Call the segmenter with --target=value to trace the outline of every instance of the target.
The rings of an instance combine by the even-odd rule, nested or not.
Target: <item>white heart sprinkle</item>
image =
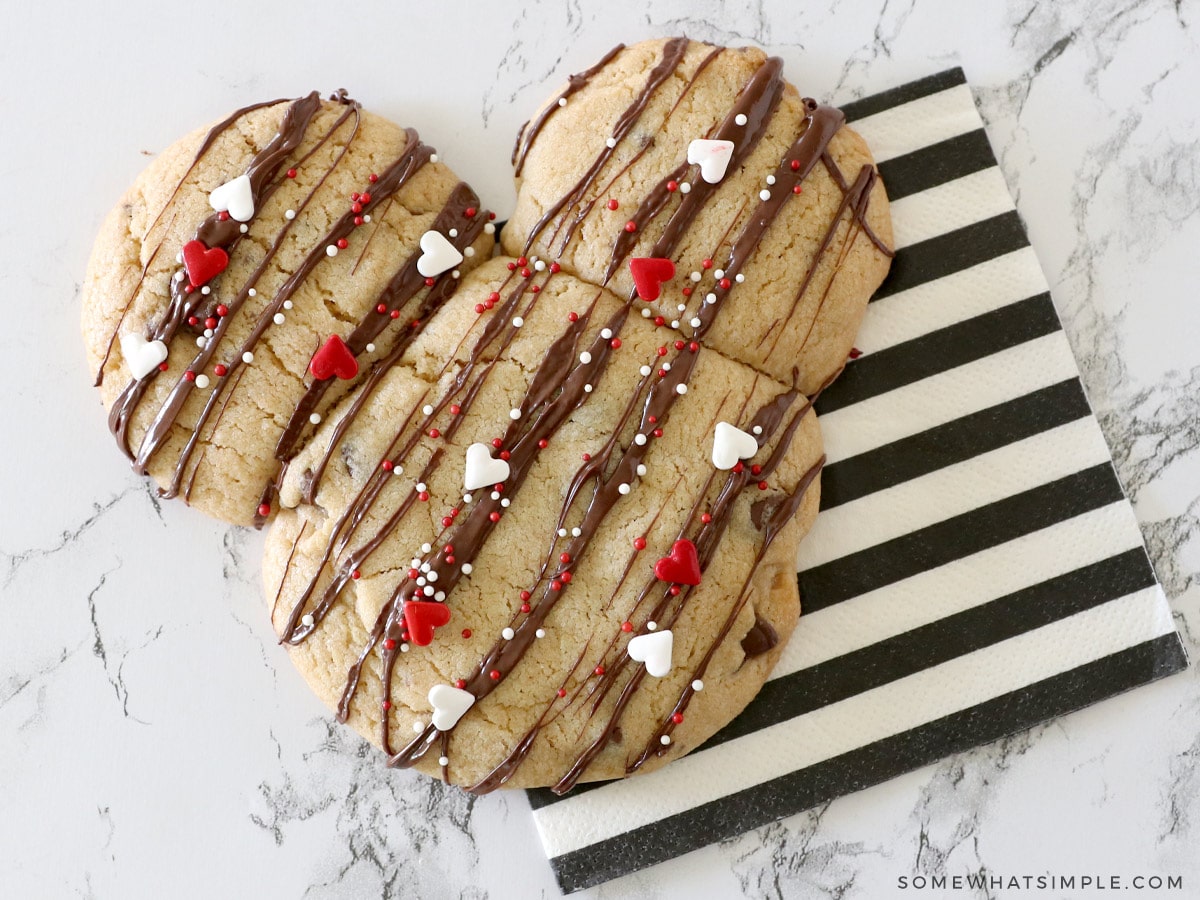
[[[428,700],[433,708],[432,721],[433,726],[440,731],[447,731],[453,728],[474,703],[476,698],[470,692],[445,684],[433,685],[428,694]]]
[[[712,461],[715,467],[720,470],[731,470],[740,459],[747,459],[755,455],[759,448],[756,439],[751,435],[726,422],[722,421],[717,423],[714,434]]]
[[[463,487],[468,491],[491,486],[504,481],[509,477],[510,469],[509,463],[501,459],[492,459],[489,445],[482,443],[473,443],[466,449]]]
[[[417,263],[418,272],[425,277],[434,277],[453,268],[463,261],[464,257],[460,251],[452,245],[448,239],[440,233],[432,230],[424,233],[420,240],[420,248],[423,252]]]
[[[646,672],[653,677],[663,677],[670,672],[672,665],[673,634],[669,629],[636,636],[629,641],[627,649],[630,658],[636,661],[645,663]]]
[[[218,212],[227,211],[231,217],[239,222],[247,222],[253,217],[255,209],[249,174],[243,174],[210,191],[209,198],[211,207]]]
[[[141,335],[134,333],[129,333],[121,336],[120,340],[121,350],[132,375],[136,379],[142,379],[167,359],[168,351],[165,343],[159,340],[153,341],[148,341]]]
[[[687,163],[700,165],[701,175],[706,182],[712,184],[720,182],[725,175],[734,147],[734,142],[725,140],[714,140],[696,139],[688,145]]]

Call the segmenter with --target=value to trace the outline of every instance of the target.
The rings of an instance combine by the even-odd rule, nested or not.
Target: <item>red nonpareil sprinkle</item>
[[[473,218],[477,213],[477,209],[474,207],[468,207],[464,210],[464,214],[466,218]]]
[[[456,415],[460,414],[461,410],[460,406],[456,404],[452,404],[449,408],[449,410],[452,415]]]
[[[718,283],[722,289],[727,290],[731,287],[732,283],[729,278],[722,278]]]
[[[672,715],[671,719],[674,724],[680,724],[684,721],[684,717],[682,713],[677,712]]]
[[[228,307],[224,304],[219,304],[216,308],[216,312],[218,316],[223,317],[228,314]]]
[[[633,545],[636,550],[640,551],[645,549],[647,545],[646,538],[638,536],[640,537],[634,538]]]
[[[570,563],[571,557],[569,553],[565,552],[560,554],[560,560],[564,565]]]
[[[612,198],[607,201],[607,207],[611,210],[615,211],[619,208],[619,204],[618,199]]]
[[[206,329],[215,329],[218,323],[217,318],[209,317],[204,320],[204,322]]]
[[[436,282],[435,278],[431,277],[425,277],[424,282],[425,286],[430,287],[434,286]]]
[[[559,263],[554,262],[549,265],[549,271],[552,273],[557,273],[561,271],[561,267]]]
[[[456,518],[459,513],[459,508],[452,508],[450,511],[451,518]]]
[[[501,679],[501,672],[494,669],[490,671],[489,676],[492,680],[497,681]]]
[[[578,321],[579,316],[576,312],[572,311],[568,313],[568,320],[573,323]]]
[[[286,174],[288,178],[293,179],[297,177],[297,170],[293,168],[288,169]]]
[[[603,676],[605,673],[605,669],[603,665],[597,665],[594,670],[595,675],[599,676]]]
[[[561,590],[562,586],[562,582],[556,579],[552,580],[550,586],[552,590],[557,591]]]
[[[500,512],[494,511],[489,514],[489,520],[494,523],[498,522],[500,520],[501,516]]]
[[[798,184],[793,187],[793,193],[798,195],[803,193],[803,189],[801,185]]]
[[[666,346],[659,346],[656,351],[657,355],[660,357],[666,356],[668,351]]]
[[[678,351],[683,350],[685,346],[685,342],[681,340],[676,340],[674,343],[674,348]]]
[[[519,595],[522,601],[528,601],[531,597],[530,591],[526,590],[522,590]]]
[[[226,366],[222,364],[217,364],[214,368],[214,374],[219,377],[221,377],[227,374],[228,370]]]
[[[691,341],[688,346],[689,350],[694,353],[699,351],[699,342]]]
[[[168,371],[169,367],[168,363],[164,361],[158,367],[160,371],[164,372]]]
[[[620,349],[622,343],[620,338],[614,338],[610,341],[610,345],[612,349]]]
[[[387,313],[387,306],[383,303],[379,303],[376,307],[376,313],[383,314]]]
[[[487,298],[489,309],[496,303],[500,300],[500,296],[499,292],[494,291],[489,294]]]
[[[344,238],[339,238],[336,243],[339,249],[347,249],[348,245],[348,241]]]
[[[674,192],[678,190],[678,183],[673,180],[669,180],[666,186],[669,192]]]
[[[548,446],[548,440],[544,438],[538,440],[538,447],[541,449],[546,449]]]
[[[218,216],[220,221],[225,221],[229,220],[230,216],[227,211],[221,211]]]
[[[689,297],[693,295],[693,289],[689,286],[682,288],[682,296]]]
[[[195,372],[191,370],[187,370],[184,374],[184,379],[190,382],[195,381],[196,376]]]
[[[473,633],[470,628],[463,629],[461,634],[463,639],[470,639]]]
[[[701,521],[705,524],[711,523],[712,519],[712,515],[706,512],[701,515]]]
[[[371,183],[376,183],[378,180],[378,175],[374,173],[368,174],[368,181]]]
[[[591,456],[590,454],[586,452],[582,454],[582,460],[586,462],[590,461],[591,460]]]
[[[386,459],[382,461],[381,466],[385,471],[391,471],[394,467],[394,463],[390,460]]]
[[[507,461],[510,457],[510,451],[504,449],[499,455],[501,459]],[[502,490],[504,485],[497,485],[496,488],[498,490]]]
[[[443,547],[443,552],[447,554],[454,554],[454,548],[452,544],[448,544]]]
[[[660,327],[665,325],[666,319],[660,315],[655,317],[653,321],[655,325]]]
[[[535,294],[540,292],[542,286],[535,284],[530,287],[531,292]]]
[[[499,449],[502,445],[502,440],[499,438],[494,438],[491,442],[494,448]]]
[[[767,490],[769,484],[765,481],[760,481],[758,484],[758,488],[763,491]]]
[[[670,589],[669,588],[669,593],[673,596],[678,596],[681,591],[680,587],[677,585],[672,585]]]
[[[800,168],[800,161],[794,158],[790,163],[790,168],[794,171],[798,171]]]
[[[656,428],[652,433],[654,437],[659,438],[663,436],[663,428]]]
[[[410,568],[408,571],[408,578],[415,580],[420,574],[419,570],[415,568]]]
[[[528,265],[528,261],[526,257],[522,256],[517,259],[517,266],[524,267]]]
[[[622,632],[629,633],[633,631],[633,627],[631,622],[626,621],[622,623],[621,628]]]
[[[632,233],[636,232],[637,228],[637,223],[631,220],[625,224],[624,229],[627,233]]]
[[[264,503],[259,506],[257,511],[259,516],[264,518],[270,515],[271,511],[271,507],[268,503]]]
[[[391,319],[396,320],[400,317],[400,310],[392,310],[389,314]]]
[[[455,687],[461,690],[466,687],[466,681],[461,678],[455,680]]]
[[[385,711],[389,711],[392,707],[391,701],[385,700],[382,703],[382,707]]]
[[[351,211],[356,214],[359,214],[363,212],[363,208],[361,203],[356,202],[351,205]]]
[[[524,278],[529,278],[532,274],[531,270],[527,267],[523,267],[520,271],[520,275]]]
[[[658,420],[657,416],[651,415],[647,417],[648,424],[655,424]]]
[[[430,494],[426,491],[421,491],[418,495],[419,500],[426,503],[429,499]]]
[[[359,198],[363,204],[369,204],[372,198],[370,193],[364,191]]]
[[[761,473],[762,469],[761,465],[755,464],[751,466],[751,475],[757,476]]]
[[[439,429],[435,428],[431,428],[428,433],[430,438],[436,439],[440,437],[441,433]]]
[[[478,303],[474,307],[477,314],[481,314],[485,312],[486,308],[484,304]]]
[[[361,577],[361,571],[358,569],[356,569],[351,572],[351,578],[358,581]]]
[[[568,571],[564,571],[558,576],[562,583],[567,584],[571,582],[573,577],[572,573]]]
[[[449,516],[444,516],[441,520],[443,527],[450,527],[453,523],[453,519]]]
[[[516,263],[512,262],[506,263],[508,271],[514,271],[517,267]]]
[[[360,199],[361,195],[359,192],[356,191],[351,194],[351,201],[357,201]]]
[[[852,347],[849,353],[849,358],[852,360],[858,359],[862,355],[862,351],[857,348]]]
[[[195,316],[189,316],[187,320],[188,324],[193,327],[199,324],[199,318]]]
[[[531,610],[531,606],[527,603],[522,603],[519,610],[523,613],[529,613]]]
[[[447,555],[445,558],[446,564],[453,565],[456,561],[454,555]]]
[[[356,215],[353,220],[355,226],[362,226],[365,222],[364,218],[360,215]]]
[[[560,698],[564,698],[566,695],[566,690],[563,688],[559,688],[556,695]]]
[[[702,268],[707,270],[713,268],[713,261],[711,258],[707,258],[702,261]]]
[[[742,461],[738,461],[733,467],[732,472],[740,474],[744,469],[744,464]]]
[[[388,638],[384,642],[384,648],[387,650],[394,650],[396,647],[396,640]]]
[[[657,374],[661,378],[665,378],[667,374],[667,370],[665,369],[659,369]]]

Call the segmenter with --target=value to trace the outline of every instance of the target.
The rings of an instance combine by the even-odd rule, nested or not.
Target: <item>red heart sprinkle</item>
[[[675,542],[670,555],[659,559],[655,565],[655,574],[658,579],[666,582],[691,585],[698,585],[701,581],[701,571],[696,546],[689,540],[683,539]]]
[[[219,247],[209,248],[200,240],[191,240],[183,245],[182,254],[191,287],[199,288],[226,269],[229,259],[225,250]]]
[[[358,362],[340,336],[335,334],[330,336],[322,346],[313,356],[308,369],[317,380],[325,380],[335,376],[342,379],[350,379],[357,375],[359,369]]]
[[[661,284],[672,279],[675,274],[675,265],[669,258],[631,258],[629,262],[630,269],[638,295],[643,301],[653,301],[661,295]]]
[[[433,601],[406,601],[403,607],[403,614],[410,642],[419,646],[427,646],[432,642],[435,628],[446,625],[451,617],[451,611],[444,603]]]

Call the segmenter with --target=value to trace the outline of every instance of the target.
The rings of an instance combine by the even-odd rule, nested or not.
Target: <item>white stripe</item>
[[[969,87],[964,84],[875,114],[850,123],[849,127],[860,134],[868,144],[877,163],[903,155],[982,127],[982,122],[976,109]]]
[[[881,299],[870,304],[855,344],[864,353],[873,353],[1045,292],[1049,289],[1033,249],[1026,247]]]
[[[555,858],[804,768],[1028,686],[1173,631],[1173,620],[1158,587],[1154,586],[822,708],[685,757],[652,774],[615,782],[533,812],[547,854]]]
[[[1085,417],[1006,445],[821,512],[799,549],[797,569],[803,571],[966,513],[1110,460],[1108,449],[1093,418]]]
[[[828,465],[1071,378],[1078,377],[1078,371],[1065,335],[1058,331],[829,413],[820,417]]]
[[[1127,500],[1119,501],[844,601],[803,615],[795,635],[789,640],[771,679],[781,677],[872,645],[879,642],[1142,546],[1132,510]]]
[[[1013,210],[1015,207],[1000,169],[993,167],[936,186],[892,202],[890,206],[893,223],[894,245],[899,249],[939,236]]]

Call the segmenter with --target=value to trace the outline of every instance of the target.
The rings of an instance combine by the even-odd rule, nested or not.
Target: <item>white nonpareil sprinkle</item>
[[[196,337],[196,344],[198,348],[202,349],[206,347],[207,343],[207,339],[202,335]]]
[[[502,630],[501,635],[505,640],[512,640],[515,635],[514,631],[511,627],[507,627]]]
[[[448,232],[448,236],[451,238],[456,238],[459,233],[457,228],[451,228]]]
[[[677,310],[680,312],[685,312],[687,308],[687,304],[681,303],[677,305]]]
[[[690,321],[691,327],[695,328],[699,328],[701,324],[701,319],[697,317],[693,317]]]
[[[684,182],[679,184],[679,189],[680,193],[685,194],[689,193],[691,189],[691,184]]]
[[[647,442],[646,434],[639,433],[634,436],[634,443],[640,446],[644,446]]]
[[[651,311],[649,308],[643,307],[641,311],[642,316],[647,319],[651,317]]]
[[[660,738],[660,743],[665,746],[671,744],[671,739],[669,735],[664,734]]]
[[[459,279],[461,276],[460,270],[454,269],[451,273],[452,279]]]
[[[396,464],[392,471],[393,476],[399,476],[403,474],[404,470],[402,466]]]
[[[464,575],[469,575],[473,570],[473,566],[469,563],[465,563],[461,566],[461,570]]]
[[[373,342],[368,344],[364,347],[367,353],[372,353],[376,350],[376,346]]]
[[[426,562],[420,566],[420,571],[423,573],[428,573],[431,571],[431,567],[430,563]],[[417,582],[423,582],[423,578],[419,578]]]
[[[399,648],[402,653],[406,653],[409,652],[410,646],[406,641],[405,643],[401,643]]]
[[[494,224],[489,222],[485,224],[484,229],[485,234],[491,235],[495,233],[495,228]]]
[[[201,288],[201,294],[206,296],[211,293],[211,289],[208,285]]]
[[[773,185],[776,183],[776,179],[774,175],[768,175],[766,178],[766,183],[769,185]]]
[[[544,629],[538,628],[535,632],[535,637],[540,639],[544,637],[546,633]]]
[[[756,425],[752,427],[752,432],[756,435],[760,435],[762,432],[762,426]]]
[[[426,576],[427,580],[431,583],[435,583],[438,579],[438,573],[431,569]]]
[[[427,404],[422,407],[422,413],[426,416],[432,415],[434,409],[432,405]]]
[[[566,537],[568,533],[565,528],[559,528],[557,533],[559,537]]]
[[[563,97],[560,97],[557,102],[559,107],[565,107],[567,104],[567,98]]]
[[[410,560],[410,568],[418,568],[421,564],[421,560],[415,557]]]
[[[427,578],[421,576],[416,579],[416,583],[418,587],[423,587],[427,582]]]
[[[735,116],[735,123],[740,126],[746,125],[748,120],[746,115],[740,113]]]
[[[704,685],[703,680],[697,679],[692,682],[692,687],[694,691],[699,692],[704,689]]]
[[[591,393],[593,390],[593,386],[590,384],[586,384],[585,383],[584,388],[585,393]]]
[[[581,536],[582,532],[580,528],[576,527],[571,529],[571,533],[573,537],[577,537]]]
[[[471,494],[468,493],[463,495],[463,504],[470,504],[473,498]]]
[[[421,545],[421,549],[422,553],[428,554],[432,549],[431,543],[426,542]],[[418,486],[419,490],[423,491],[427,488],[424,483],[420,483]]]
[[[257,296],[257,292],[255,288],[250,288],[247,293],[249,297],[253,297]]]
[[[687,393],[687,385],[683,384],[676,385],[676,394],[682,395]]]
[[[435,589],[431,586],[427,585],[422,589],[425,596],[433,596]]]
[[[523,326],[524,322],[523,318],[519,316],[512,318],[512,325],[518,328]]]
[[[315,623],[314,617],[310,614],[303,615],[301,620],[302,624],[306,627],[312,627]]]
[[[509,416],[513,421],[520,419],[521,415],[521,410],[515,408],[510,410]]]
[[[249,226],[245,224],[242,224],[239,229],[241,234],[246,234],[249,230]]]
[[[467,246],[463,251],[464,256],[468,258],[475,256],[475,250],[473,246]]]
[[[698,271],[694,271],[690,273],[689,277],[692,282],[699,282],[702,278],[702,273]]]
[[[663,371],[671,371],[671,364],[668,362],[663,362],[661,366]]]
[[[434,595],[434,600],[440,602],[445,600],[446,596],[445,591],[438,590]]]
[[[592,356],[589,351],[585,351],[580,354],[579,359],[582,364],[589,364],[592,360]]]
[[[647,621],[646,627],[648,631],[655,631],[658,627],[656,621]]]
[[[492,500],[496,500],[500,499],[500,493],[497,491],[492,491],[490,495]]]
[[[616,139],[612,137],[606,138],[606,146],[610,149],[615,148],[616,144]]]
[[[643,365],[640,369],[640,374],[644,377],[649,376],[652,371],[651,367],[647,365]]]
[[[717,295],[714,293],[708,293],[705,298],[705,302],[710,305],[717,303]]]
[[[431,154],[429,158],[430,162],[435,163],[439,162],[439,156],[435,153],[436,154]]]
[[[725,276],[724,270],[720,269],[716,269],[714,272],[714,277],[719,280]]]
[[[331,244],[326,247],[327,256],[331,257],[335,257],[338,253],[338,248],[335,244]]]
[[[183,257],[181,252],[176,254],[176,263],[182,263],[183,261]]]
[[[420,733],[424,728],[422,721],[418,720],[413,722],[413,731],[416,733]]]
[[[505,498],[500,501],[501,508],[507,508],[511,505],[511,501],[509,498]]]
[[[418,493],[426,491],[427,487],[425,483],[420,482],[415,485],[415,488]],[[426,553],[430,552],[430,545],[426,544],[422,544],[422,552]]]
[[[600,335],[603,339],[607,340],[612,338],[613,332],[609,328],[605,328],[601,330]]]
[[[764,189],[759,192],[760,200],[765,201],[769,200],[771,196],[770,190]]]
[[[282,307],[286,310],[291,310],[295,306],[291,300],[285,300]]]
[[[629,484],[625,483],[621,483],[618,487],[618,491],[621,495],[625,495],[629,494],[631,489]]]
[[[253,352],[247,351],[243,353],[242,358],[243,363],[250,364],[254,362],[254,357]]]
[[[174,281],[182,281],[185,277],[183,271],[178,271],[174,276]]]
[[[210,328],[206,328],[204,331],[204,337],[210,338],[214,335],[214,330]]]
[[[546,269],[546,263],[539,259],[534,263],[534,267],[535,271],[541,272]]]
[[[735,281],[739,284],[745,282],[745,275],[739,272],[735,277]]]
[[[637,473],[640,477],[644,477],[648,471],[646,466],[643,464],[639,464],[636,469]]]
[[[286,320],[285,316],[281,313],[277,313],[273,316],[273,320],[276,325],[282,325]]]
[[[317,413],[312,413],[309,418],[310,423],[314,425],[319,425],[322,420],[321,416]]]
[[[679,325],[679,320],[672,320],[671,324],[670,322],[670,327],[673,329],[678,329]]]
[[[204,374],[201,374],[196,377],[195,381],[196,387],[203,389],[208,387],[210,383],[208,376]]]
[[[368,214],[363,216],[363,218],[364,222],[369,224],[371,221],[371,216]]]
[[[438,762],[439,766],[444,768],[448,766],[449,762],[449,758],[445,756],[440,756]]]

